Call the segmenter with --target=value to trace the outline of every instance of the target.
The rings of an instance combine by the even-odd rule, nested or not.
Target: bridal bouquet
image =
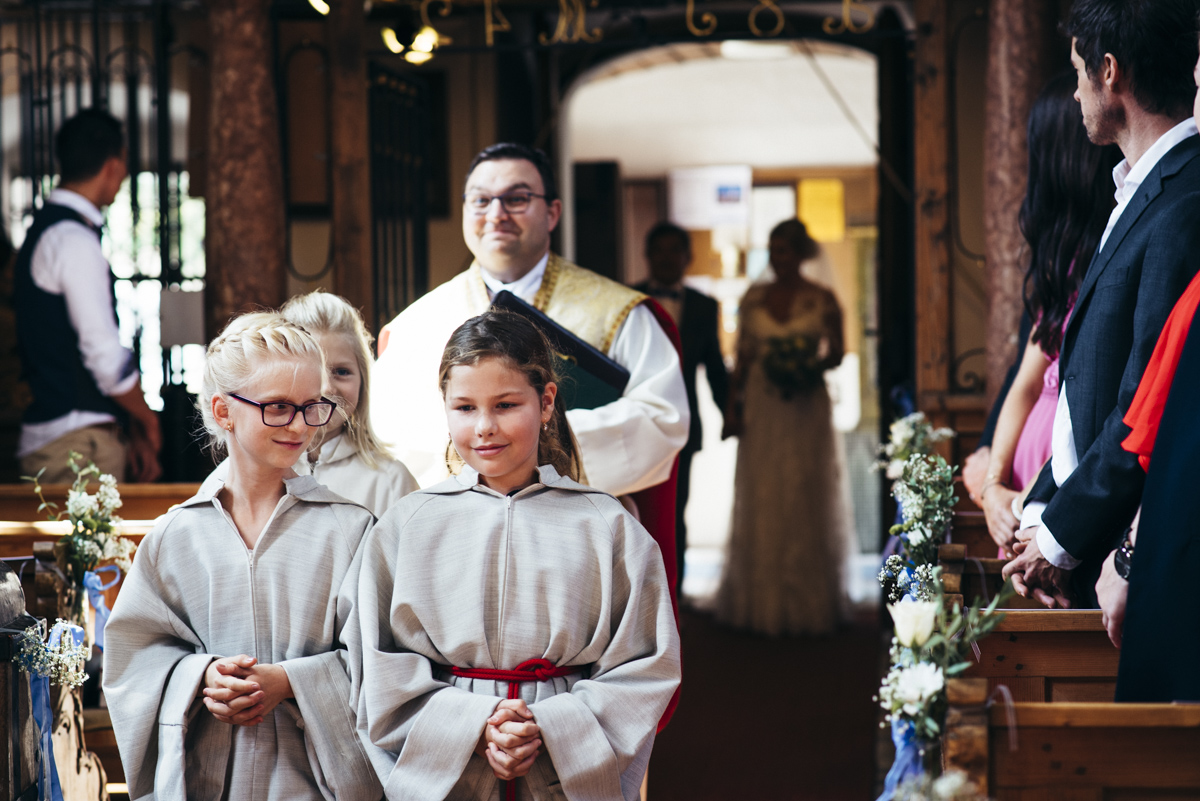
[[[762,367],[767,378],[779,389],[785,400],[817,388],[823,384],[824,378],[821,366],[821,343],[820,339],[800,334],[784,337],[770,337],[767,342],[767,349],[762,361]]]
[[[898,479],[907,461],[914,455],[932,453],[932,446],[955,436],[955,432],[949,428],[931,426],[923,412],[916,412],[893,422],[889,428],[889,441],[880,446],[876,469],[884,469],[889,478]]]

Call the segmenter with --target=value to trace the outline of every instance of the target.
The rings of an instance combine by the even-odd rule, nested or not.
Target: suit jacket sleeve
[[[709,385],[715,402],[722,411],[726,409],[729,387],[729,375],[720,348],[720,308],[718,303],[714,301],[710,304],[706,304],[703,333],[706,345],[703,360]]]
[[[1200,204],[1200,193],[1191,193],[1175,201],[1157,220],[1148,240],[1136,286],[1127,286],[1126,291],[1137,293],[1133,325],[1133,344],[1120,383],[1117,407],[1108,414],[1098,437],[1080,459],[1079,466],[1050,499],[1042,520],[1058,542],[1073,556],[1084,560],[1111,546],[1115,535],[1130,522],[1140,502],[1145,476],[1136,456],[1120,446],[1131,430],[1123,421],[1170,310],[1200,266],[1200,227],[1195,223]]]

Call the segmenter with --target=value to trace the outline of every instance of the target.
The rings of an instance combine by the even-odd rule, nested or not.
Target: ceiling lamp
[[[405,50],[405,46],[400,42],[394,29],[388,27],[384,27],[381,32],[382,39],[385,45],[391,53],[400,54]],[[322,2],[322,0],[315,0],[315,2]]]
[[[324,16],[329,14],[331,9],[328,3],[323,0],[308,0],[311,7],[319,13]]]

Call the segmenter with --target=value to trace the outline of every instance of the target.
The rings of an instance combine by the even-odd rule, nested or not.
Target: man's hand
[[[965,460],[962,470],[962,478],[970,499],[981,506],[981,492],[990,462],[990,447],[985,446],[977,449]]]
[[[1020,521],[1012,514],[1012,501],[1019,493],[994,482],[982,495],[980,504],[985,514],[989,534],[993,540],[1010,559],[1014,554],[1012,549],[1016,541],[1016,534]]]
[[[162,436],[157,414],[147,406],[139,385],[122,394],[113,396],[114,401],[130,414],[130,447],[127,459],[130,473],[134,481],[141,482],[155,481],[162,473],[159,463],[159,456],[162,446]]]
[[[216,659],[208,667],[205,674],[204,704],[217,720],[233,725],[255,725],[262,720],[264,694],[259,683],[249,678],[256,661],[253,657],[243,654],[238,656]]]
[[[1030,527],[1017,533],[1018,540],[1013,549],[1016,556],[1004,565],[1002,575],[1005,579],[1012,578],[1014,588],[1019,595],[1027,598],[1032,597],[1050,609],[1071,607],[1072,603],[1067,590],[1070,571],[1055,566],[1042,556],[1036,540],[1037,527]]]
[[[488,720],[475,752],[484,755],[497,778],[508,781],[527,775],[540,752],[541,745],[540,730],[523,700],[503,700]]]
[[[1129,585],[1126,580],[1117,575],[1115,565],[1115,550],[1105,559],[1100,577],[1096,585],[1096,591],[1100,606],[1103,612],[1103,621],[1110,639],[1115,647],[1120,649],[1123,637],[1123,628]]]

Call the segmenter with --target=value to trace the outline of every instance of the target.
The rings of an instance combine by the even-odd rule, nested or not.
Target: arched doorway
[[[739,297],[767,271],[766,240],[771,227],[785,218],[800,216],[823,245],[822,257],[805,268],[814,279],[833,288],[844,310],[848,357],[828,379],[837,403],[834,419],[845,444],[860,553],[859,594],[866,599],[875,599],[874,575],[881,524],[878,477],[871,470],[880,432],[876,258],[879,238],[878,58],[870,52],[841,44],[803,39],[676,43],[617,56],[581,74],[563,96],[557,145],[564,198],[563,248],[567,255],[630,284],[647,277],[642,251],[645,234],[659,220],[670,219],[690,230],[695,256],[687,282],[722,302],[723,351],[732,357]],[[714,590],[728,530],[736,440],[720,440],[721,413],[705,390],[700,391],[706,441],[693,466],[686,593],[702,597]],[[719,184],[723,203],[708,197]]]

